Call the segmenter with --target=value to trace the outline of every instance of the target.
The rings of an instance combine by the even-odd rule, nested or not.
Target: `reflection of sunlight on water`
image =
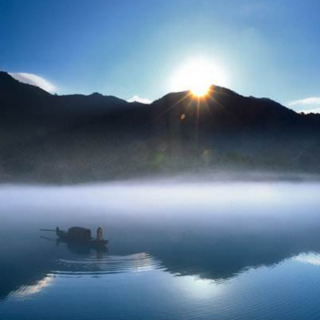
[[[52,284],[53,279],[54,278],[48,275],[41,280],[36,283],[37,284],[32,285],[22,286],[17,290],[12,292],[10,295],[14,297],[22,297],[24,298],[30,295],[32,295],[38,293]]]
[[[202,279],[198,277],[194,276],[182,276],[181,279],[181,283],[180,288],[189,298],[197,300],[209,299],[215,296],[222,294],[227,288],[224,283],[220,283],[214,280],[208,279]]]
[[[320,266],[320,254],[315,253],[311,252],[312,253],[304,253],[297,255],[299,256],[294,257],[294,260],[304,263],[306,263],[311,264],[316,266]]]
[[[153,258],[152,258],[148,255],[145,253],[141,253],[137,255],[139,255],[139,258],[134,260],[133,267],[133,271],[135,272],[150,271],[155,269],[156,264]]]

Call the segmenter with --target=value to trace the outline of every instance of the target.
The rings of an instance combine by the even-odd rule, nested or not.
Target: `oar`
[[[55,239],[43,236],[40,236],[41,239],[43,239],[56,242],[58,240]]]
[[[54,229],[40,229],[40,231],[45,231],[52,232],[56,232],[56,230]]]

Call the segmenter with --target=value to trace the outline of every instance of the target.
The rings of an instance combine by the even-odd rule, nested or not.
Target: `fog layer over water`
[[[0,189],[1,234],[0,239],[0,318],[7,319],[182,319],[235,318],[288,319],[319,318],[320,270],[320,184],[316,182],[224,182],[206,183],[164,181],[160,182],[138,182],[55,187],[39,186],[3,185]],[[56,242],[55,234],[40,232],[39,228],[56,228],[66,229],[72,226],[82,226],[91,228],[94,236],[97,226],[103,227],[104,237],[110,240],[107,251],[97,251]]]

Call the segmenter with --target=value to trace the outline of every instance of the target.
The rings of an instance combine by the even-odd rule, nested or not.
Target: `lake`
[[[300,181],[217,182],[213,183],[144,181],[58,187],[50,186],[2,185],[0,189],[0,319],[49,319],[259,319],[320,319],[320,183]],[[90,227],[94,235],[98,226],[103,228],[105,238],[109,239],[108,250],[94,250],[57,242],[54,233],[40,232],[39,228],[56,228],[66,229],[72,226]]]

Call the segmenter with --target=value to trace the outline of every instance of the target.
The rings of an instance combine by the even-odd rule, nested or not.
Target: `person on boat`
[[[101,227],[98,227],[97,232],[97,240],[100,241],[102,240],[102,232],[103,234],[102,229]]]

